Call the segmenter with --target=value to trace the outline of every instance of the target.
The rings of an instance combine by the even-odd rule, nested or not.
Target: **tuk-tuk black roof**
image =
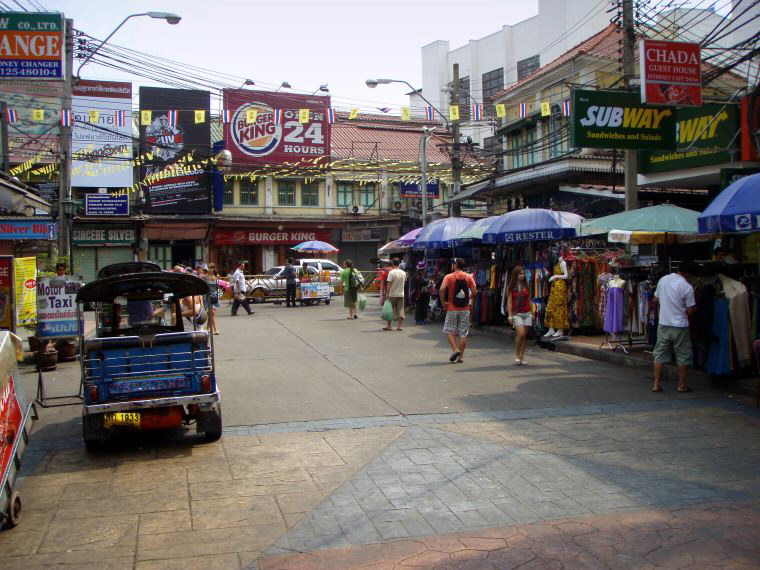
[[[171,293],[179,297],[208,294],[209,290],[208,285],[203,279],[193,275],[163,271],[159,272],[134,273],[123,275],[117,275],[89,282],[80,289],[76,299],[78,303],[111,302],[115,297],[138,293],[153,293],[157,295]]]
[[[155,263],[143,261],[132,261],[112,264],[104,267],[98,272],[97,279],[101,279],[117,275],[122,275],[135,273],[158,272],[162,271],[162,267]]]

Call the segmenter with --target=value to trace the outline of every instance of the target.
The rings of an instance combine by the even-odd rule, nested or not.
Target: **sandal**
[[[652,392],[661,392],[663,391],[662,387],[652,387]]]
[[[461,353],[457,351],[457,352],[452,353],[452,354],[449,359],[450,361],[450,362],[454,363],[460,356]]]
[[[693,391],[691,387],[687,387],[683,389],[677,389],[677,392],[680,393],[686,393],[691,392]]]
[[[394,329],[387,327],[383,327],[382,330],[392,331]]]

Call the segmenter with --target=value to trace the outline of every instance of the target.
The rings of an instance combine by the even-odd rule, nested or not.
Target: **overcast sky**
[[[340,108],[400,107],[409,103],[404,94],[409,90],[400,85],[385,85],[371,91],[364,82],[369,77],[387,77],[406,80],[416,87],[421,87],[421,47],[436,40],[448,40],[453,48],[497,31],[505,24],[512,24],[537,14],[537,0],[167,0],[94,1],[90,0],[38,0],[48,10],[61,11],[74,20],[75,28],[102,39],[128,14],[151,11],[175,12],[183,18],[177,26],[146,17],[130,19],[114,36],[111,43],[152,54],[226,72],[243,79],[250,78],[265,89],[273,89],[283,81],[288,81],[296,92],[312,92],[324,83],[329,84],[334,106]],[[139,78],[89,63],[82,71],[82,78],[129,80],[148,83]]]

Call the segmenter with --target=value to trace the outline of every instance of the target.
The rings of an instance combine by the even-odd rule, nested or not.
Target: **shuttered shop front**
[[[99,270],[111,264],[134,261],[136,234],[135,228],[131,226],[78,225],[74,227],[72,234],[73,256],[73,265],[74,273],[83,277],[84,281],[88,282],[95,279]]]

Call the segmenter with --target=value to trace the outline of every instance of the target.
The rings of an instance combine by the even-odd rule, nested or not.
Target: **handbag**
[[[388,321],[393,320],[393,308],[390,301],[386,299],[383,305],[381,312],[381,320]]]
[[[365,310],[367,301],[366,295],[362,294],[361,292],[358,296],[358,306],[361,311]]]

